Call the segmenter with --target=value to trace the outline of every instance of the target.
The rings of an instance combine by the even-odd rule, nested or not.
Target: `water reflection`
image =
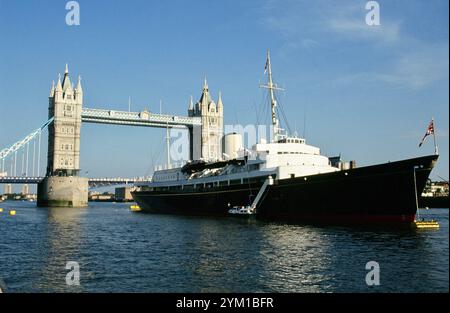
[[[446,251],[434,244],[430,244],[430,234],[412,230],[385,228],[361,228],[322,226],[292,225],[230,219],[225,220],[206,219],[196,220],[196,227],[189,226],[178,228],[183,241],[175,255],[190,255],[181,265],[188,278],[188,284],[199,288],[190,291],[213,292],[269,291],[274,292],[368,292],[377,290],[366,285],[365,278],[368,272],[365,268],[367,262],[376,261],[380,264],[383,287],[377,291],[427,291],[430,287],[441,290],[448,280],[444,275],[449,272],[446,264],[440,266],[435,264],[436,253],[443,253],[448,256],[448,247]],[[434,281],[424,286],[423,281]],[[444,234],[444,244],[449,240]]]
[[[73,292],[82,291],[82,286],[71,286],[70,290],[66,284],[66,274],[70,271],[65,268],[67,262],[75,261],[81,264],[83,260],[81,256],[84,247],[85,235],[83,231],[83,222],[86,215],[86,209],[74,208],[46,208],[46,218],[44,222],[44,249],[39,255],[42,259],[39,278],[33,287],[38,290],[44,289],[57,292],[69,291]]]
[[[235,218],[208,218],[131,213],[125,205],[105,203],[93,205],[87,209],[43,209],[27,203],[20,208],[14,203],[18,213],[16,217],[0,219],[0,275],[11,292],[75,292],[80,291],[101,292],[339,292],[395,291],[399,292],[448,291],[448,211],[427,212],[441,223],[441,230],[424,232],[378,228],[296,225]],[[379,262],[381,270],[381,287],[369,288],[365,283],[365,263],[373,260]],[[80,264],[81,274],[79,288],[65,285],[66,261],[76,261]]]
[[[205,218],[196,221],[197,227],[182,227],[178,230],[183,233],[181,237],[183,241],[178,247],[180,251],[176,255],[190,255],[180,265],[188,276],[191,285],[202,287],[190,291],[209,292],[244,292],[250,289],[255,292],[262,291],[297,291],[314,292],[326,289],[330,260],[329,242],[319,229],[308,227],[278,225],[252,220],[220,219],[210,219]]]
[[[307,226],[269,224],[261,230],[261,242],[264,243],[260,252],[264,266],[263,267],[265,275],[262,280],[271,291],[282,292],[288,290],[294,292],[311,292],[326,291],[329,285],[331,261],[331,242],[328,235],[319,228]]]

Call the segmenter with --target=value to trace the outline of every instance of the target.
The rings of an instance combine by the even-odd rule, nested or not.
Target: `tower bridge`
[[[137,182],[145,182],[150,179],[147,177],[126,178],[118,177],[116,178],[106,177],[104,178],[89,178],[88,181],[89,187],[95,187],[113,185],[126,185],[133,184]],[[42,176],[35,177],[13,176],[4,176],[0,178],[0,184],[38,184],[42,182],[46,178]]]
[[[188,108],[188,116],[181,116],[152,113],[146,110],[139,112],[122,111],[105,109],[83,108],[83,92],[80,75],[75,87],[71,81],[67,63],[63,76],[59,75],[57,83],[53,82],[49,95],[48,120],[39,128],[23,139],[0,151],[0,183],[38,183],[38,206],[64,206],[83,207],[87,205],[88,193],[88,185],[136,182],[136,179],[90,179],[80,176],[80,139],[82,123],[91,123],[160,128],[183,128],[188,130],[189,136],[189,159],[195,159],[216,160],[221,158],[222,154],[221,140],[223,135],[223,105],[220,92],[217,105],[212,98],[205,78],[202,94],[199,101],[195,103],[191,97]],[[48,141],[47,164],[45,176],[41,177],[39,172],[40,166],[40,153],[41,133],[46,127],[48,131]],[[39,139],[38,150],[37,175],[35,175],[35,162],[33,158],[33,176],[28,177],[28,153],[30,141]],[[24,151],[22,157],[22,174],[17,176],[17,154],[20,149]],[[11,159],[11,169],[10,174],[6,175],[5,160]],[[25,167],[25,148],[27,157]],[[34,141],[33,152],[35,147]]]
[[[147,111],[138,112],[134,112],[111,110],[99,109],[83,108],[81,114],[81,118],[83,122],[91,123],[110,124],[119,125],[152,127],[167,128],[192,128],[196,126],[201,126],[202,122],[200,117],[187,117],[171,115],[158,114],[154,114]]]

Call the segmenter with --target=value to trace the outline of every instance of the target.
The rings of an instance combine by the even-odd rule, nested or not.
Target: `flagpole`
[[[440,154],[438,153],[438,149],[436,141],[436,134],[435,136],[436,131],[434,123],[434,117],[432,118],[433,130],[433,135],[434,145],[435,151],[435,155],[436,155]]]

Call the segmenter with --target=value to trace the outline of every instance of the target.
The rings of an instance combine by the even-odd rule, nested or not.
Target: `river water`
[[[296,225],[230,217],[226,218],[192,217],[136,213],[129,210],[129,204],[111,203],[91,203],[88,209],[76,209],[36,208],[33,202],[8,202],[0,203],[4,211],[0,216],[0,279],[9,292],[449,292],[449,248],[448,209],[421,210],[420,216],[439,220],[440,230],[415,230],[338,226]],[[365,277],[371,269],[365,269],[368,261],[376,261],[379,266],[379,285],[367,286]],[[66,276],[72,277],[74,267],[66,269],[67,262],[76,262],[79,266],[79,285],[67,285]],[[15,217],[8,214],[10,209],[17,210]]]

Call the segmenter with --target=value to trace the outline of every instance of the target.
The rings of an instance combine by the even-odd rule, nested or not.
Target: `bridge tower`
[[[192,154],[193,159],[216,160],[222,159],[222,147],[221,142],[223,135],[223,105],[220,91],[219,93],[218,104],[215,103],[210,94],[206,78],[205,79],[202,94],[199,101],[194,106],[192,99],[189,105],[188,114],[191,117],[201,117],[202,123],[201,129],[197,131],[197,133],[191,135],[191,146],[193,146],[191,156]],[[201,140],[195,140],[197,136]]]
[[[83,207],[87,206],[88,196],[88,179],[79,176],[80,170],[80,133],[82,120],[81,116],[83,100],[83,93],[80,76],[76,88],[72,84],[69,75],[68,65],[66,65],[63,82],[59,76],[56,86],[53,82],[50,92],[49,99],[49,118],[54,118],[53,122],[48,128],[48,143],[47,166],[46,177],[38,186],[38,206]]]

